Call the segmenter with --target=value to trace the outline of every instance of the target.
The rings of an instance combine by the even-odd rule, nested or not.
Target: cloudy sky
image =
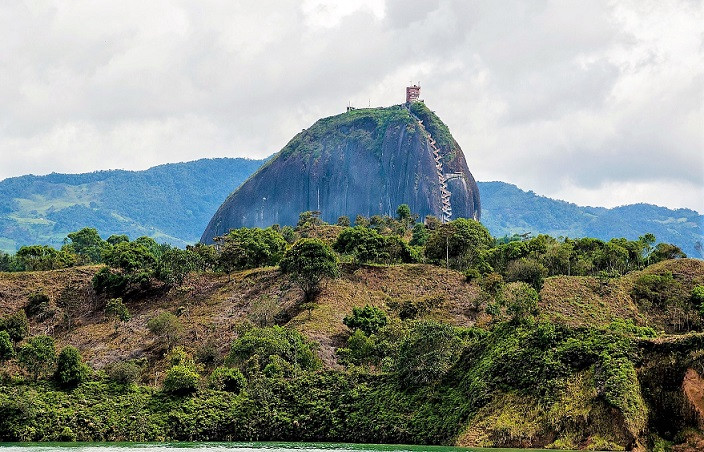
[[[349,102],[356,106],[401,104],[407,83],[421,81],[423,99],[448,125],[464,151],[473,174],[480,181],[503,180],[538,193],[583,204],[609,206],[643,202],[704,210],[704,7],[701,1],[638,0],[630,1],[407,0],[203,1],[154,0],[146,1],[5,1],[0,6],[0,178],[30,173],[79,172],[113,168],[142,169],[162,163],[223,156],[261,158],[279,150],[293,135],[320,117],[341,113]]]

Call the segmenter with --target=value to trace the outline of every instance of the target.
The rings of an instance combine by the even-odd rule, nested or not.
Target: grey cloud
[[[502,179],[542,192],[560,192],[567,180],[588,191],[607,184],[680,179],[704,187],[704,133],[702,129],[702,36],[696,3],[681,1],[671,5],[592,2],[421,0],[413,1],[387,0],[383,18],[362,7],[340,18],[334,26],[318,27],[296,2],[136,2],[70,4],[49,1],[46,8],[15,1],[0,7],[0,178],[30,172],[101,170],[101,164],[139,168],[176,159],[240,155],[260,158],[278,150],[288,139],[319,117],[340,113],[349,100],[360,106],[401,103],[405,82],[421,80],[425,100],[448,124],[468,156],[471,169],[479,180]],[[676,15],[698,33],[699,47],[693,51],[676,43],[693,37],[666,29],[662,37],[640,36],[638,24],[656,22],[663,10]],[[679,194],[672,192],[673,206]]]

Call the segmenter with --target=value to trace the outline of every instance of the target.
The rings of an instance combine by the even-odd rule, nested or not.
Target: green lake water
[[[540,449],[500,449],[466,448],[439,446],[381,445],[324,443],[304,443],[254,442],[250,443],[236,442],[234,443],[91,443],[0,443],[0,452],[255,452],[262,451],[285,452],[303,451],[310,452],[343,452],[347,451],[368,452],[386,451],[405,452],[415,452],[419,451],[438,452],[525,452],[529,450],[537,451]]]

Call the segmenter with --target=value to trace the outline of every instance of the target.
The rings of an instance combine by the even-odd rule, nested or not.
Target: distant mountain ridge
[[[653,233],[659,241],[677,244],[691,257],[703,257],[701,247],[704,243],[704,215],[690,209],[673,209],[642,203],[611,208],[579,206],[575,204],[538,195],[531,191],[525,191],[512,184],[497,182],[478,182],[482,199],[482,222],[494,236],[501,236],[529,232],[533,234],[542,233],[558,237],[594,237],[606,240],[615,237],[634,239],[648,232]]]
[[[227,197],[266,161],[262,160],[220,158],[162,165],[143,171],[114,170],[80,174],[52,174],[44,176],[21,176],[0,181],[0,250],[14,251],[23,245],[44,244],[59,246],[66,234],[85,226],[96,227],[104,237],[113,234],[126,234],[133,238],[145,235],[180,246],[196,242],[213,214]],[[478,182],[482,203],[482,221],[495,237],[528,232],[574,237],[588,236],[606,239],[617,237],[635,238],[647,232],[655,234],[658,240],[678,244],[690,257],[703,257],[696,244],[704,242],[704,216],[690,209],[670,209],[647,204],[637,204],[608,209],[600,207],[586,207],[545,197],[504,182]]]
[[[103,235],[126,234],[133,238],[144,235],[179,246],[196,242],[213,213],[226,196],[262,165],[264,160],[222,158],[161,165],[142,171],[113,170],[79,174],[51,174],[44,176],[21,176],[0,181],[0,250],[12,251],[29,244],[44,244],[59,246],[67,233],[88,226],[97,228]]]

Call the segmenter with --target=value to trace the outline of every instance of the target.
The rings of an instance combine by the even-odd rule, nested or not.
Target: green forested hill
[[[228,195],[233,191],[262,164],[263,160],[221,158],[158,166],[145,171],[103,171],[76,175],[52,174],[45,176],[24,176],[0,181],[0,250],[13,251],[23,245],[32,244],[59,245],[67,233],[85,226],[95,227],[106,237],[111,234],[126,234],[133,238],[145,234],[178,246],[197,241],[211,217]],[[610,209],[595,207],[583,207],[524,191],[513,185],[502,182],[479,182],[482,201],[482,221],[494,236],[528,232],[574,237],[587,236],[605,239],[622,236],[632,240],[648,232],[655,234],[658,240],[677,244],[690,256],[703,257],[696,243],[704,243],[704,216],[689,209],[674,210],[647,204],[637,204]]]
[[[213,213],[231,191],[239,185],[262,164],[263,160],[235,159],[205,159],[186,163],[168,164],[141,171],[112,170],[81,174],[52,174],[44,176],[23,176],[0,181],[0,250],[13,251],[23,245],[34,244],[59,245],[67,233],[88,226],[95,227],[103,234],[126,234],[133,238],[145,235],[180,246],[197,241]]]
[[[691,257],[703,257],[701,246],[704,242],[704,216],[690,209],[670,209],[649,204],[635,204],[608,209],[601,207],[586,207],[537,195],[531,191],[523,191],[514,185],[501,182],[479,182],[482,205],[482,222],[494,236],[499,236],[526,233],[543,233],[555,236],[580,237],[593,237],[606,240],[612,237],[623,237],[633,240],[648,232],[653,233],[659,241],[677,244]]]

